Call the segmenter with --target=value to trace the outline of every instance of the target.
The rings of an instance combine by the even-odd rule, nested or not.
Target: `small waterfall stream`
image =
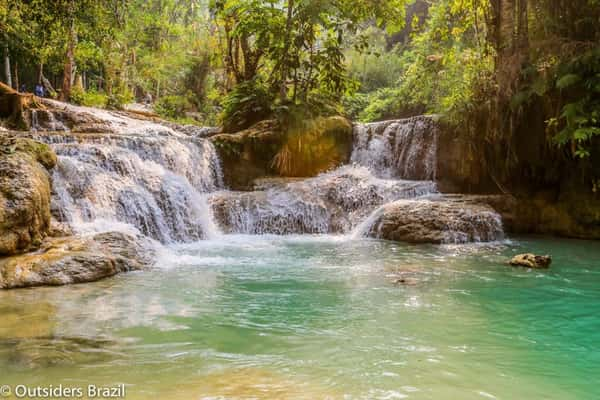
[[[354,125],[354,148],[350,162],[367,167],[378,177],[415,180],[435,180],[439,130],[434,116],[419,116],[400,120],[394,120]]]
[[[253,234],[330,233],[349,233],[378,206],[396,200],[416,197],[438,192],[434,181],[414,181],[383,179],[375,177],[367,168],[358,166],[344,166],[330,172],[311,178],[286,182],[279,182],[265,189],[251,192],[221,192],[213,195],[211,199],[216,217],[226,232]]]

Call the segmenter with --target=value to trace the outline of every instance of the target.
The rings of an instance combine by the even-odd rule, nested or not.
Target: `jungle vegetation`
[[[155,111],[164,117],[181,122],[222,126],[225,131],[237,131],[269,117],[289,122],[339,114],[364,122],[428,113],[439,114],[455,130],[472,142],[472,148],[500,182],[515,176],[542,186],[556,181],[566,168],[595,192],[600,182],[599,150],[600,124],[600,0],[100,0],[0,0],[0,39],[4,64],[2,79],[11,86],[31,91],[34,84],[43,83],[49,95],[78,104],[114,108],[152,97]]]

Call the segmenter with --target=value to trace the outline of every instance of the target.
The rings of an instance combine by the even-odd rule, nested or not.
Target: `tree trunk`
[[[27,130],[30,128],[27,114],[27,110],[31,108],[36,108],[40,107],[35,98],[32,94],[20,94],[12,88],[0,82],[0,118],[4,119],[8,126],[20,130]]]
[[[500,48],[504,51],[513,51],[516,43],[515,38],[516,33],[514,19],[515,21],[515,2],[518,0],[503,0],[501,5],[500,34],[501,41],[500,44]]]
[[[73,86],[79,90],[82,91],[84,91],[83,78],[81,74],[77,73],[75,73],[74,77],[75,75]]]
[[[280,89],[280,98],[282,102],[285,102],[287,98],[287,89],[288,61],[288,55],[292,40],[291,35],[293,14],[294,0],[288,0],[287,14],[286,29],[286,37],[283,51],[282,56],[282,61]]]
[[[40,62],[38,70],[37,78],[37,82],[38,84],[42,84],[43,76],[44,76],[43,72],[44,70],[44,66],[43,62]]]
[[[40,84],[41,83],[42,84],[45,90],[47,95],[52,98],[56,98],[56,91],[49,80],[43,75],[42,75]]]
[[[72,86],[73,81],[74,61],[74,50],[76,39],[75,21],[73,13],[74,13],[74,4],[72,0],[70,4],[70,8],[69,12],[71,13],[70,29],[64,68],[63,81],[62,86],[61,97],[60,95],[62,101],[68,101],[70,97]]]
[[[518,3],[517,34],[517,45],[520,52],[527,52],[529,43],[528,36],[528,7],[527,0],[519,0]]]
[[[14,84],[15,82],[14,88],[18,91],[20,91],[20,86],[18,70],[18,63],[19,62],[15,61],[14,66]]]
[[[498,64],[498,57],[500,53],[501,49],[501,34],[502,0],[491,0],[490,4],[491,12],[491,17],[489,23],[490,26],[489,33],[490,31],[488,40],[492,46],[496,53],[496,67]]]
[[[12,78],[11,74],[10,57],[8,45],[7,43],[4,48],[4,58],[5,76],[5,80],[6,84],[10,87],[12,87]]]

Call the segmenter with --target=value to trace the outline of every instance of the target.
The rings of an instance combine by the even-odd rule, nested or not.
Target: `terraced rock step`
[[[140,270],[151,265],[155,254],[149,242],[139,237],[135,237],[117,232],[110,232],[89,236],[46,239],[39,251],[0,259],[0,288],[8,289],[38,286],[55,286],[96,281],[105,278],[124,272],[135,270]]]

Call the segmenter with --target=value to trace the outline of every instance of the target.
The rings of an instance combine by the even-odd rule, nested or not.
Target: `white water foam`
[[[369,168],[377,177],[417,180],[435,180],[438,140],[439,130],[434,116],[421,116],[398,120],[394,120],[354,125],[354,148],[351,158],[351,162]]]

